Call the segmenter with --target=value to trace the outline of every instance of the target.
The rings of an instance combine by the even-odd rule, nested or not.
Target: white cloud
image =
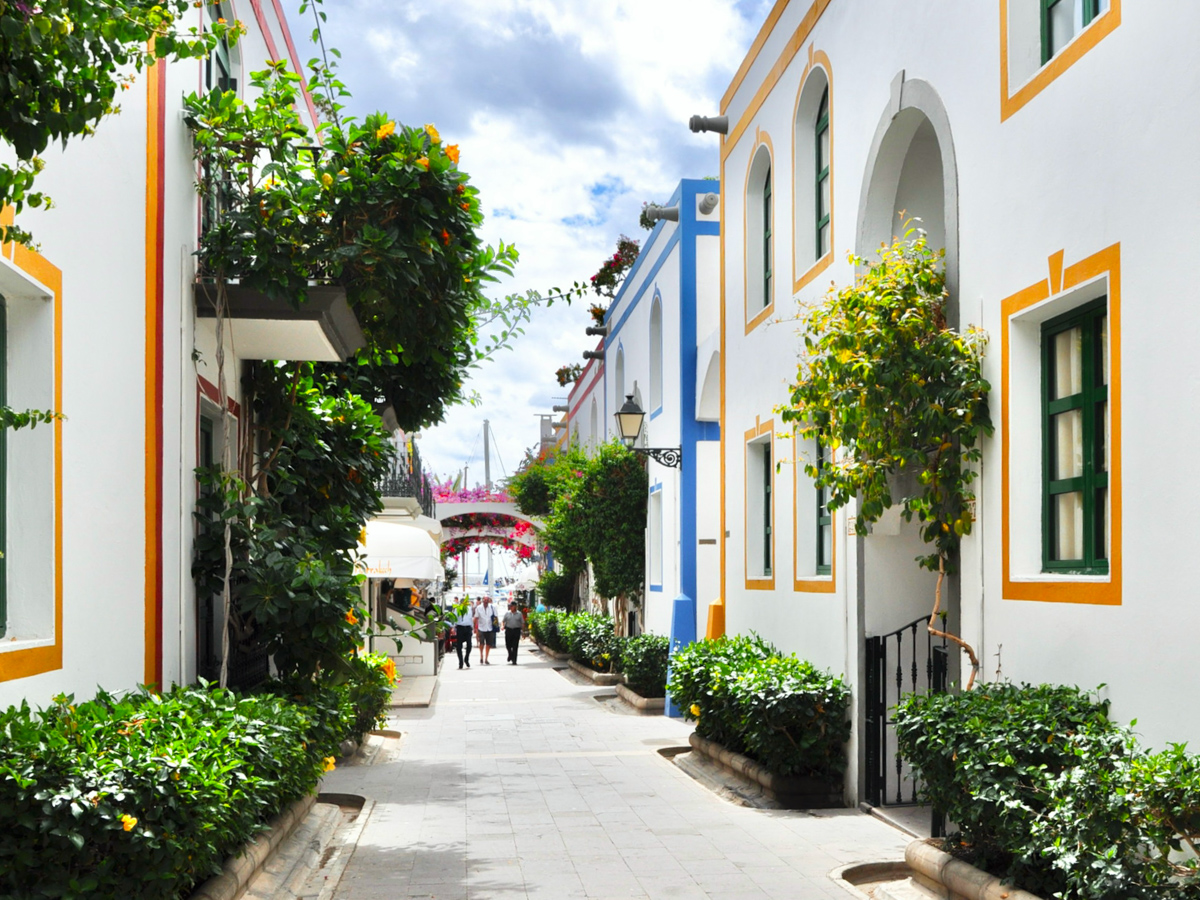
[[[484,239],[516,243],[522,255],[515,277],[499,289],[509,292],[569,285],[594,273],[621,233],[643,237],[636,220],[643,200],[665,200],[681,178],[716,175],[718,144],[711,135],[690,135],[686,121],[692,113],[715,114],[722,94],[766,14],[771,0],[605,0],[467,0],[434,6],[414,0],[327,0],[326,41],[343,52],[342,76],[355,95],[350,110],[361,115],[380,108],[409,124],[436,122],[447,140],[462,146],[462,165],[480,191],[485,214]],[[581,351],[592,348],[585,302],[569,307],[559,304],[538,314],[522,339],[474,374],[467,385],[483,398],[481,407],[451,409],[444,424],[426,430],[420,443],[427,465],[442,474],[456,473],[472,456],[470,480],[482,479],[480,428],[490,418],[503,467],[510,473],[538,437],[536,415],[566,397],[552,374],[563,363],[581,362]],[[292,18],[297,37],[309,33],[311,19]]]

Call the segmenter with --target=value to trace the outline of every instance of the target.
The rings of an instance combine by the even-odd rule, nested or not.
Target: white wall
[[[840,515],[837,590],[832,596],[796,592],[787,578],[777,578],[775,591],[747,591],[744,581],[744,433],[785,400],[800,346],[791,325],[764,324],[745,334],[743,189],[757,134],[769,137],[775,154],[776,254],[780,273],[794,244],[790,217],[792,117],[812,48],[831,62],[834,260],[810,282],[791,289],[779,278],[774,318],[789,318],[796,304],[817,300],[832,281],[843,286],[854,276],[845,253],[877,246],[882,220],[900,208],[918,214],[943,181],[945,229],[958,224],[957,303],[963,324],[980,323],[991,337],[985,364],[997,434],[985,443],[975,534],[964,542],[959,604],[965,633],[994,677],[998,654],[1004,677],[1108,686],[1117,719],[1136,718],[1149,743],[1200,739],[1200,709],[1172,702],[1173,686],[1187,669],[1200,608],[1189,600],[1197,566],[1186,521],[1200,499],[1200,481],[1189,464],[1196,435],[1185,410],[1200,392],[1190,361],[1200,317],[1187,264],[1200,237],[1200,206],[1180,199],[1200,196],[1200,171],[1194,166],[1191,103],[1200,81],[1186,42],[1200,24],[1200,7],[1174,10],[1169,30],[1152,5],[1124,3],[1120,23],[1054,80],[1040,86],[1026,46],[1000,48],[998,10],[940,0],[919,5],[834,0],[809,33],[795,37],[811,4],[790,2],[725,111],[732,122],[724,164],[724,501],[727,561],[724,574],[729,631],[754,629],[855,679],[862,634],[895,627],[931,593],[932,578],[911,562],[921,546],[910,536],[864,538],[866,622],[857,622],[857,540],[848,538]],[[1121,409],[1121,585],[1119,605],[1012,599],[1004,584],[1004,513],[1001,337],[1007,330],[1000,304],[1012,295],[1053,275],[1049,257],[1061,250],[1068,267],[1118,243],[1119,251]],[[1020,521],[1009,521],[1018,569],[1037,554],[1040,420],[1029,403],[1013,412],[1008,438],[1016,454],[1009,495]],[[873,146],[888,126],[908,119],[915,158],[890,159],[887,139],[877,160],[901,189],[867,204],[861,195]],[[922,119],[899,108],[918,91],[923,80],[945,110],[956,171],[933,164],[946,150]],[[777,569],[791,570],[791,468],[785,465],[777,478]],[[1040,88],[1022,105],[1001,103],[1000,55],[1012,61],[1010,96],[1026,82]],[[756,111],[746,111],[793,38],[798,48]],[[1023,366],[1036,365],[1036,355],[1013,345]],[[952,243],[953,234],[931,229],[931,242]],[[883,586],[896,602],[877,601],[876,586]],[[1012,327],[1035,336],[1036,322]]]

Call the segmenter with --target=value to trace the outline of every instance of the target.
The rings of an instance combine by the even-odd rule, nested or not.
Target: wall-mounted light
[[[639,448],[634,446],[642,429],[645,413],[636,402],[632,394],[627,394],[625,403],[614,415],[617,422],[618,432],[623,442],[636,453],[650,457],[664,466],[681,468],[682,458],[681,448]]]
[[[651,206],[647,206],[645,215],[648,222],[655,222],[661,220],[679,222],[679,206],[667,207]]]
[[[689,119],[689,127],[691,131],[695,133],[706,132],[715,132],[724,135],[728,135],[729,125],[728,116],[719,116],[709,117],[694,115]]]
[[[719,202],[719,194],[712,192],[707,192],[701,199],[698,206],[699,212],[703,215],[709,215],[715,210]]]

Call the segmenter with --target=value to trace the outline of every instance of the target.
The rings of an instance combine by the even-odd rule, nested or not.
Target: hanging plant
[[[622,234],[618,239],[616,252],[603,263],[599,271],[589,279],[595,293],[613,299],[625,275],[637,261],[639,250],[639,242]]]
[[[563,366],[556,370],[555,374],[558,384],[563,387],[575,382],[578,380],[582,373],[583,368],[581,364],[571,364]]]
[[[783,420],[794,424],[798,434],[833,452],[833,462],[819,468],[808,462],[804,470],[828,495],[830,509],[841,508],[857,497],[856,527],[861,534],[890,507],[899,502],[905,521],[917,520],[931,552],[918,558],[920,566],[939,573],[929,630],[937,636],[944,576],[955,567],[962,538],[972,532],[975,470],[971,467],[981,459],[979,440],[993,431],[987,400],[990,386],[982,375],[982,358],[987,339],[981,330],[956,331],[947,325],[943,252],[929,248],[925,234],[909,229],[904,237],[883,248],[876,264],[852,256],[853,265],[870,268],[849,287],[831,291],[824,301],[804,310],[800,319],[804,350],[788,404],[779,409]],[[973,649],[956,636],[946,634],[967,653],[973,666],[969,689],[980,665]],[[897,476],[907,474],[914,487],[906,496],[893,497]]]

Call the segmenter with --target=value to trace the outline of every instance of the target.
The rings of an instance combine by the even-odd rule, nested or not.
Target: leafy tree
[[[509,482],[506,488],[524,514],[544,517],[543,539],[567,573],[574,578],[590,562],[593,568],[597,593],[613,599],[640,595],[644,579],[644,537],[648,481],[642,460],[622,444],[615,442],[601,446],[595,456],[590,458],[575,445],[551,459],[531,460]]]
[[[584,506],[587,556],[593,565],[596,591],[603,597],[635,597],[641,595],[645,573],[645,537],[648,483],[644,460],[623,444],[615,441],[603,445],[589,462],[580,492],[587,498]]]
[[[799,434],[832,451],[833,461],[819,469],[810,461],[804,469],[828,495],[830,509],[841,508],[857,496],[857,526],[861,533],[897,501],[906,521],[919,520],[923,540],[933,548],[917,562],[939,574],[929,630],[936,635],[944,575],[954,567],[962,537],[972,532],[975,471],[970,466],[980,460],[979,439],[992,433],[987,397],[990,386],[980,371],[987,335],[975,328],[959,333],[947,325],[943,251],[932,251],[923,232],[914,237],[912,231],[882,249],[881,258],[849,287],[831,291],[825,300],[803,312],[801,329],[805,350],[788,404],[780,409],[783,420],[794,424]],[[908,474],[914,486],[904,497],[893,497],[897,476]],[[945,635],[967,651],[973,666],[969,688],[979,667],[973,649],[955,635]],[[851,257],[855,266],[869,266],[866,259]]]
[[[361,642],[363,611],[359,608],[361,576],[354,572],[354,558],[363,523],[383,508],[376,484],[388,468],[391,450],[384,427],[370,406],[332,376],[307,363],[254,365],[250,377],[248,403],[254,411],[259,435],[272,441],[251,471],[250,483],[217,467],[198,470],[205,491],[197,505],[199,528],[193,570],[199,592],[222,595],[228,577],[229,638],[246,648],[261,646],[273,655],[281,675],[312,675],[321,670],[340,672]],[[225,524],[229,525],[227,568]]]

